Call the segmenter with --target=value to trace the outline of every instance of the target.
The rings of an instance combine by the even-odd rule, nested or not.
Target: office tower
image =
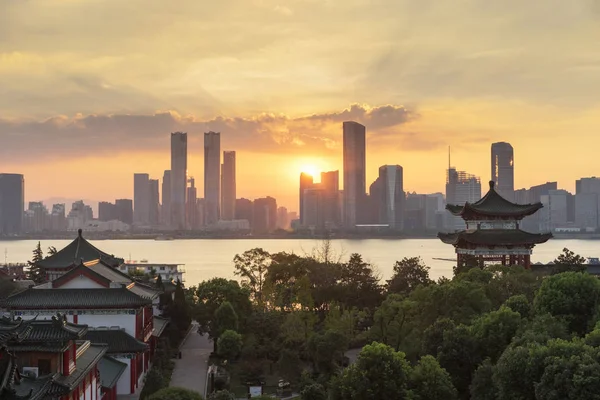
[[[324,190],[318,185],[313,186],[313,187],[305,189],[303,196],[303,204],[302,211],[304,216],[303,219],[303,226],[311,228],[324,229],[326,223],[324,213]]]
[[[340,194],[339,187],[339,171],[335,171],[321,172],[321,181],[320,186],[323,190],[324,199],[323,200],[323,206],[324,208],[323,213],[326,224],[332,227],[340,227],[341,225]]]
[[[52,211],[50,218],[50,230],[52,231],[63,232],[67,230],[66,210],[66,206],[63,202],[62,204],[53,204]]]
[[[514,152],[511,144],[503,142],[492,143],[491,150],[491,178],[496,184],[496,190],[501,196],[510,201],[514,201]]]
[[[162,200],[161,204],[160,211],[161,224],[166,227],[170,226],[171,206],[171,170],[165,170],[164,172],[161,191],[162,193]]]
[[[589,193],[594,193],[600,195],[600,178],[594,177],[589,177],[585,178],[581,178],[578,180],[576,180],[576,194]]]
[[[279,207],[277,210],[277,229],[279,229],[286,230],[290,228],[290,224],[289,215],[288,211],[286,207]]]
[[[221,175],[222,182],[221,185],[221,220],[231,220],[235,219],[236,188],[236,151],[223,151],[223,161]]]
[[[189,186],[187,187],[187,191],[186,198],[187,196],[186,211],[186,228],[189,230],[196,229],[199,227],[198,220],[197,215],[198,217],[197,194],[197,190],[195,186],[195,180],[192,176],[188,180]]]
[[[426,229],[427,195],[425,194],[418,194],[414,192],[406,194],[404,225],[404,229],[407,231],[422,231]]]
[[[159,179],[149,179],[149,212],[148,221],[151,226],[158,226],[159,222],[160,203],[159,188]]]
[[[443,230],[445,214],[444,195],[441,193],[434,193],[426,195],[425,225],[427,230]]]
[[[220,217],[220,133],[211,131],[204,134],[204,192],[206,225],[212,225],[217,223]]]
[[[575,222],[575,200],[572,194],[565,190],[551,190],[546,194],[542,195],[540,201],[544,206],[540,211],[540,231],[553,231],[558,228],[566,227],[571,223]]]
[[[24,201],[24,177],[20,174],[0,173],[0,235],[12,235],[21,233],[23,229]]]
[[[365,216],[365,223],[370,224],[380,224],[380,210],[381,204],[380,200],[382,196],[383,190],[381,177],[378,176],[375,180],[369,187],[369,194],[367,197],[367,204]]]
[[[463,171],[457,171],[454,167],[450,167],[447,171],[446,188],[446,196],[447,204],[458,205],[464,205],[466,202],[473,203],[481,199],[481,187],[480,178]],[[463,218],[452,216],[449,212],[447,215],[447,227],[452,231],[465,229],[466,227]]]
[[[274,231],[277,227],[277,206],[276,199],[270,197],[260,198],[253,201],[253,231],[256,233],[268,233]]]
[[[313,176],[307,173],[303,172],[300,174],[299,197],[299,213],[300,223],[303,227],[305,225],[304,220],[305,213],[304,208],[304,201],[305,191],[313,187],[314,183]]]
[[[591,229],[594,225],[593,198],[596,197],[596,228],[600,227],[600,178],[594,177],[576,179],[576,194],[579,198],[579,208],[576,203],[576,212],[579,216],[580,225],[582,228]]]
[[[587,230],[596,230],[599,226],[599,195],[595,193],[579,193],[575,195],[575,222],[578,227]]]
[[[170,211],[170,223],[172,228],[183,230],[186,226],[186,215],[185,211],[186,203],[187,159],[187,133],[179,132],[171,133],[171,167],[170,178],[171,182]]]
[[[379,212],[380,214],[380,223],[388,225],[391,230],[403,230],[404,220],[405,196],[403,185],[403,168],[399,165],[384,165],[379,168],[379,176],[381,180],[381,192]]]
[[[549,182],[539,185],[533,186],[528,189],[520,189],[515,191],[515,202],[518,204],[531,204],[541,202],[541,197],[549,194],[549,192],[558,189],[557,182]],[[520,225],[521,229],[530,232],[540,232],[540,226],[544,224],[540,223],[545,212],[542,211],[526,217],[521,221]]]
[[[49,229],[50,225],[49,216],[48,210],[42,202],[29,202],[28,207],[24,214],[24,228],[25,232],[41,232]]]
[[[361,222],[361,213],[364,212],[366,196],[366,127],[354,121],[347,121],[343,123],[343,151],[344,199],[343,203],[344,225],[348,228],[353,228],[356,224]]]
[[[98,207],[98,220],[103,221],[109,221],[117,219],[117,214],[116,205],[112,203],[102,201],[104,202],[99,202]]]
[[[67,217],[67,222],[68,226],[67,229],[71,231],[85,228],[89,222],[93,219],[93,212],[90,206],[85,204],[82,200],[80,200],[73,203],[70,211]]]
[[[235,214],[235,220],[246,220],[250,223],[250,228],[252,228],[253,222],[253,202],[250,200],[245,198],[236,199]]]
[[[133,201],[130,199],[117,199],[115,202],[117,220],[130,225],[133,223]]]
[[[145,173],[134,173],[134,223],[137,225],[144,226],[149,224],[150,204],[149,179],[149,174]]]

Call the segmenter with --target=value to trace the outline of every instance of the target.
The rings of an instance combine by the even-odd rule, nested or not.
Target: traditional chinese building
[[[112,268],[116,268],[123,264],[124,260],[113,255],[108,254],[95,247],[82,236],[82,230],[79,228],[77,238],[68,245],[56,253],[38,262],[37,265],[44,270],[47,280],[51,281],[59,277],[78,265],[83,262],[87,262],[95,260],[99,260]]]
[[[490,181],[490,191],[477,202],[460,205],[447,204],[446,209],[455,216],[459,216],[466,222],[466,230],[450,233],[439,233],[438,237],[445,243],[454,245],[457,256],[457,265],[462,266],[474,258],[482,268],[487,263],[494,263],[504,265],[519,265],[529,269],[531,263],[530,259],[534,245],[546,242],[553,236],[549,233],[539,234],[530,233],[520,229],[520,225],[523,218],[533,214],[543,207],[542,203],[527,204],[523,205],[510,202],[496,192],[493,181]]]

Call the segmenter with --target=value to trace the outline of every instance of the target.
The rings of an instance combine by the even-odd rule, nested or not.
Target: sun
[[[309,174],[310,175],[314,178],[318,177],[320,172],[319,168],[316,166],[312,164],[303,164],[300,169],[300,172]]]

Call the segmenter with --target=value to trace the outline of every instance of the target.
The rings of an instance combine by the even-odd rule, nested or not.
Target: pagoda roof
[[[446,209],[456,216],[460,216],[466,219],[474,215],[485,217],[511,217],[519,219],[533,214],[543,207],[542,203],[526,204],[519,204],[513,203],[501,196],[495,189],[495,185],[494,181],[489,181],[490,189],[486,195],[476,202],[472,203],[467,203],[460,205],[447,204]]]
[[[542,234],[536,234],[523,231],[519,229],[479,229],[470,231],[463,231],[452,233],[439,233],[438,236],[444,243],[459,246],[462,244],[480,245],[509,246],[529,246],[543,243],[552,238],[552,234],[548,233]]]
[[[115,283],[127,286],[134,281],[127,275],[112,267],[104,261],[100,259],[97,259],[86,262],[79,262],[78,265],[56,279],[52,283],[53,288],[57,288],[76,277],[84,275],[106,287],[110,286],[111,283]]]
[[[4,337],[4,340],[10,350],[27,351],[57,352],[63,351],[70,340],[80,340],[86,333],[88,328],[87,325],[80,325],[67,322],[60,314],[49,320],[30,320],[26,321],[20,319],[13,321],[7,318],[0,318],[0,337]]]
[[[109,356],[105,356],[98,362],[98,367],[100,374],[100,382],[102,387],[107,388],[113,388],[117,383],[119,379],[126,369],[128,365]]]
[[[147,344],[136,339],[123,330],[121,329],[92,329],[87,332],[85,339],[95,344],[105,344],[108,346],[107,353],[110,354],[137,353],[146,351],[149,348]]]
[[[37,265],[43,268],[58,269],[67,269],[79,264],[81,262],[86,262],[100,259],[108,265],[116,267],[124,262],[124,260],[104,252],[97,248],[88,241],[82,237],[82,229],[79,229],[77,238],[68,245],[56,253],[38,262]]]
[[[5,299],[1,302],[2,306],[10,310],[30,309],[31,310],[60,310],[83,309],[110,309],[135,308],[151,304],[151,300],[140,296],[124,287],[123,288],[81,289],[38,289],[32,288],[16,294]]]
[[[60,375],[56,376],[49,391],[49,395],[59,396],[63,396],[71,393],[74,389],[80,385],[87,375],[99,362],[106,353],[107,349],[105,345],[92,344],[77,358],[75,370],[68,376]]]
[[[153,332],[153,336],[157,337],[161,336],[164,330],[169,323],[171,321],[167,318],[160,317],[158,316],[154,316],[153,319],[153,325],[154,329]]]

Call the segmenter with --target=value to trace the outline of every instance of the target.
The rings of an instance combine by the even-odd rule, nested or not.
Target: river
[[[300,254],[309,253],[321,243],[317,240],[277,239],[242,239],[230,240],[190,239],[167,241],[143,240],[94,240],[90,242],[103,251],[124,258],[138,261],[145,259],[152,263],[177,263],[184,264],[185,271],[185,282],[187,286],[195,285],[204,280],[216,277],[234,278],[233,271],[233,257],[249,249],[259,247],[271,252],[285,251]],[[453,248],[436,239],[376,239],[354,240],[339,239],[331,241],[333,250],[345,259],[352,253],[360,253],[363,259],[375,265],[382,279],[389,279],[392,274],[395,261],[407,257],[420,256],[431,269],[430,276],[434,279],[444,276],[452,277],[452,261],[435,260],[438,258],[450,259],[455,257]],[[561,240],[555,239],[534,248],[532,263],[539,262],[546,263],[556,258],[565,247],[585,257],[600,257],[600,241],[588,240]],[[32,252],[38,241],[33,240],[22,240],[20,241],[0,241],[0,262],[4,262],[4,256],[9,263],[24,262],[31,258]],[[67,240],[43,240],[41,243],[44,253],[50,245],[60,249],[71,242]]]

